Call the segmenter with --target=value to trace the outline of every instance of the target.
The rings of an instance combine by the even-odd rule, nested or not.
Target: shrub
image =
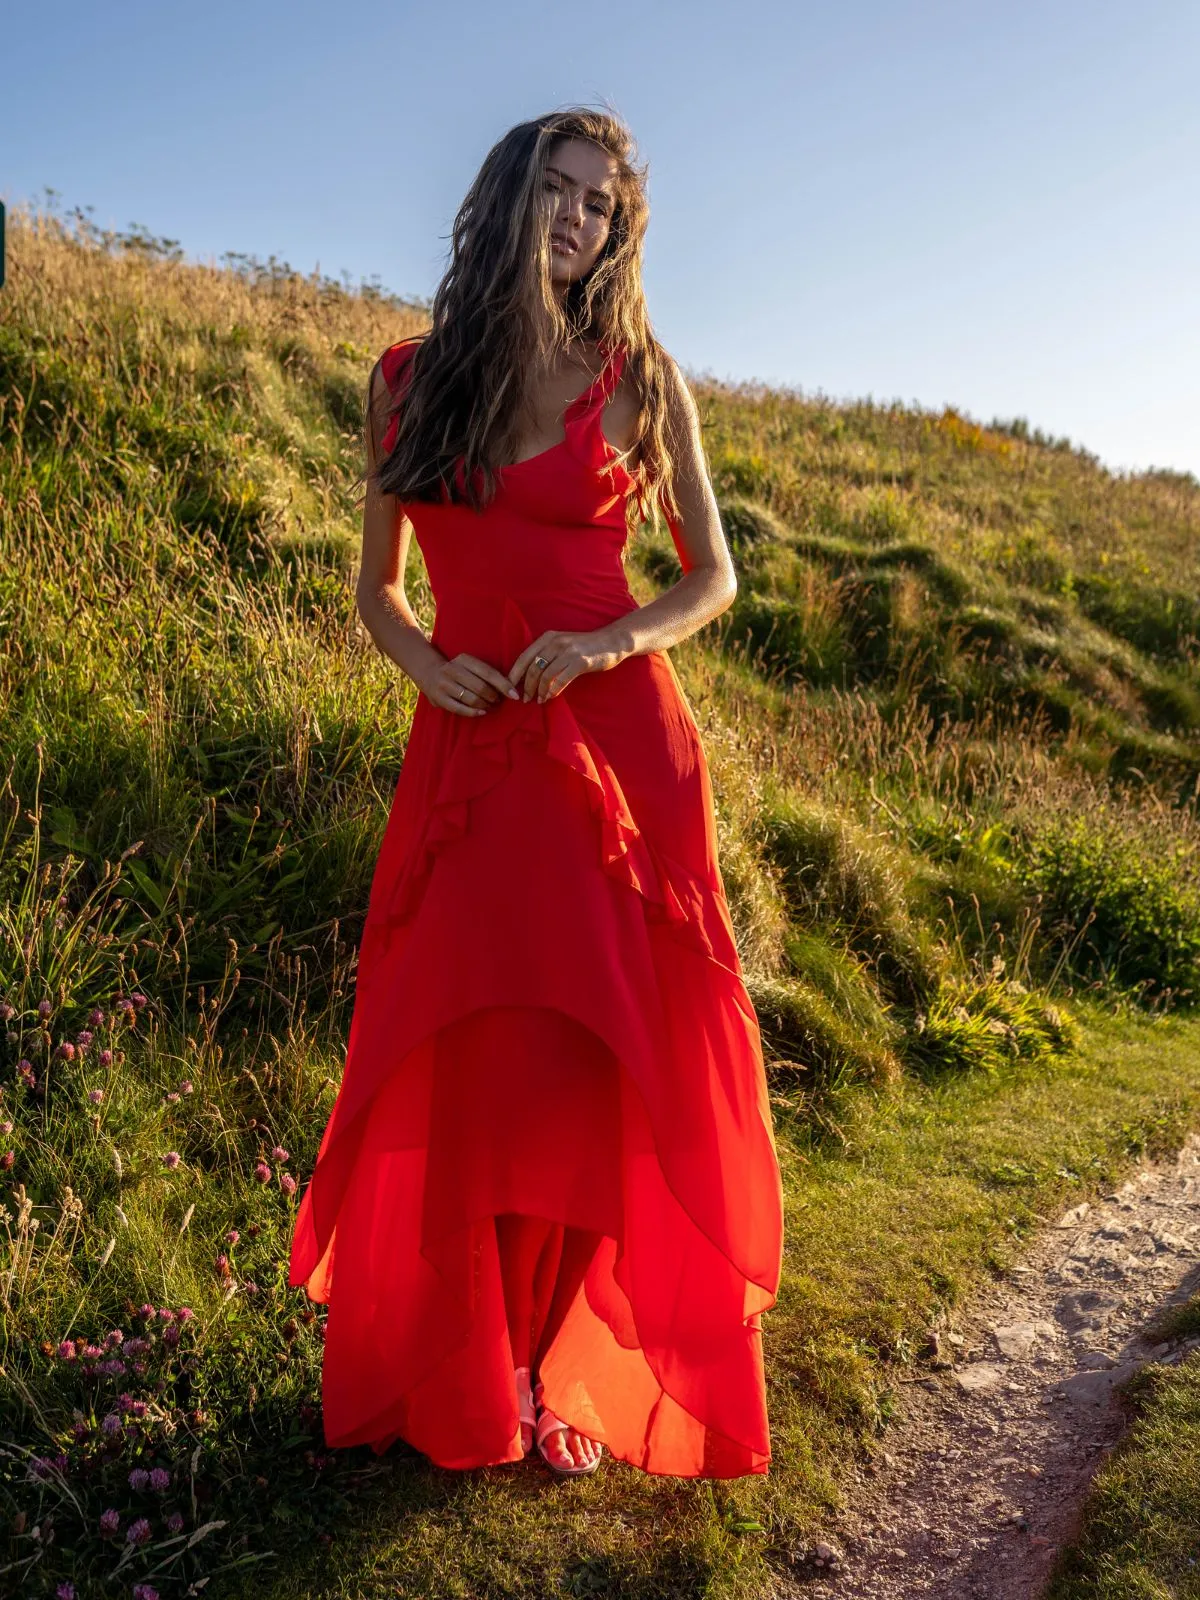
[[[1014,869],[1025,884],[1044,895],[1047,934],[1068,950],[1075,971],[1143,989],[1146,997],[1181,999],[1194,994],[1200,981],[1200,896],[1185,867],[1188,847],[1181,840],[1163,842],[1150,835],[1143,837],[1104,808],[1097,815],[1057,816],[1016,829]]]

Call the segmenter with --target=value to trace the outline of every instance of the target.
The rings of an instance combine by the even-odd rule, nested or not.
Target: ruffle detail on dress
[[[641,830],[617,778],[603,751],[578,720],[562,692],[543,703],[506,699],[482,716],[464,720],[448,753],[423,828],[405,857],[378,915],[383,923],[405,923],[416,913],[439,853],[466,834],[470,826],[470,802],[503,781],[513,767],[512,740],[519,737],[542,745],[546,755],[577,774],[584,784],[587,803],[597,825],[599,864],[606,873],[644,897],[648,918],[665,923],[706,957],[720,960],[707,928],[706,908],[715,891],[678,862],[663,854]],[[524,614],[511,599],[505,596],[501,643],[507,659],[514,659],[534,637]]]

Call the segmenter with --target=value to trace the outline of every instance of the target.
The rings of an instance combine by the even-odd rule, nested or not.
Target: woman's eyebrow
[[[561,169],[550,164],[546,170],[566,179],[571,184],[578,187],[578,181]],[[587,185],[589,192],[610,201],[613,197],[609,191],[598,189],[593,186]]]

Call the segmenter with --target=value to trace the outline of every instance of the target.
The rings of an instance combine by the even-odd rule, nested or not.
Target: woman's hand
[[[536,698],[539,704],[559,693],[575,678],[583,673],[609,670],[625,658],[626,653],[617,648],[610,634],[603,629],[587,632],[547,630],[523,649],[509,670],[508,679],[521,690],[522,701]],[[536,665],[538,657],[545,661],[545,666]]]
[[[518,691],[507,676],[488,663],[466,652],[461,652],[451,658],[444,658],[431,676],[421,683],[420,688],[435,705],[458,714],[470,716],[482,715],[503,697],[518,698]]]

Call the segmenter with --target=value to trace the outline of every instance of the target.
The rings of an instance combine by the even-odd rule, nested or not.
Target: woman
[[[289,1280],[328,1305],[323,1378],[325,1439],[334,1446],[406,1440],[443,1467],[463,1468],[519,1460],[535,1445],[558,1472],[593,1471],[604,1450],[649,1472],[713,1478],[765,1472],[770,1459],[759,1316],[775,1302],[781,1254],[781,1194],[756,1017],[743,982],[717,859],[713,802],[704,752],[666,649],[727,608],[737,586],[705,466],[696,410],[680,371],[651,334],[639,273],[648,210],[628,131],[610,115],[576,108],[517,125],[489,153],[455,221],[451,264],[432,303],[432,329],[383,353],[367,390],[368,481],[357,606],[373,638],[421,690],[370,893],[344,1078],[298,1215]],[[639,608],[621,565],[631,517],[663,507],[685,572],[668,592]],[[438,607],[428,639],[406,600],[402,574],[415,531]]]

